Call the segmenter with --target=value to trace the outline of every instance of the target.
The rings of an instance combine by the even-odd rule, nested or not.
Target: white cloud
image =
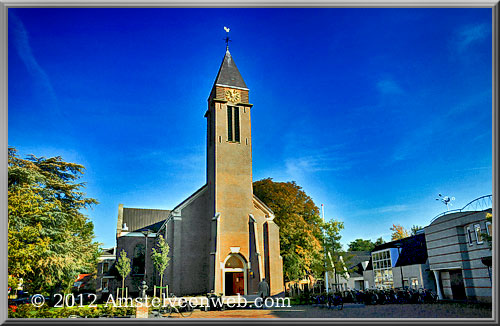
[[[458,49],[461,51],[465,50],[468,46],[476,42],[485,39],[489,35],[490,31],[487,24],[477,24],[475,25],[471,25],[465,26],[462,30],[458,31],[456,40]]]
[[[408,205],[404,204],[397,204],[395,205],[383,206],[379,207],[375,207],[367,209],[363,209],[359,210],[356,212],[356,216],[361,215],[374,215],[388,213],[395,213],[407,211],[413,208]]]
[[[9,27],[12,29],[14,45],[19,56],[30,74],[44,87],[51,98],[52,101],[56,102],[56,97],[54,89],[47,74],[37,61],[33,53],[29,40],[28,32],[20,19],[14,13],[9,13]]]
[[[339,156],[335,155],[331,156],[327,154],[318,154],[309,156],[289,158],[285,160],[285,164],[286,168],[288,174],[293,175],[306,172],[309,173],[324,171],[335,171],[346,170],[351,167],[349,163],[342,160]]]
[[[383,78],[378,81],[376,85],[379,92],[383,94],[384,95],[391,95],[400,94],[404,93],[403,89],[394,80],[390,78]]]

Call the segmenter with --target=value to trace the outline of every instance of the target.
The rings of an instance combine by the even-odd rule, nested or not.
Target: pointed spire
[[[218,74],[216,78],[215,85],[224,86],[229,86],[241,88],[248,89],[234,61],[232,58],[228,48],[226,48],[226,52],[222,63],[219,70]]]

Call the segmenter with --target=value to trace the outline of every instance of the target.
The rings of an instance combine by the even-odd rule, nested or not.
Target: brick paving
[[[212,319],[227,318],[289,318],[293,319],[302,318],[404,318],[492,318],[491,306],[472,304],[450,303],[439,303],[437,304],[401,304],[379,305],[345,304],[343,310],[330,309],[326,308],[308,305],[298,305],[288,308],[250,309],[232,309],[221,311],[194,311],[192,315],[186,318],[208,318]],[[184,318],[177,314],[173,313],[172,318]]]

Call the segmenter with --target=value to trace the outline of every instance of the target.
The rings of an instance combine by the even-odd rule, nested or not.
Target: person
[[[269,286],[265,278],[258,284],[258,296],[262,298],[263,300],[269,296]]]

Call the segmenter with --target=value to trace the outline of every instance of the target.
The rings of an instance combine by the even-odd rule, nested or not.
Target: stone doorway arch
[[[230,253],[226,258],[224,262],[223,274],[223,291],[224,295],[247,295],[247,284],[248,282],[247,277],[248,267],[245,259],[240,254],[234,253]]]

